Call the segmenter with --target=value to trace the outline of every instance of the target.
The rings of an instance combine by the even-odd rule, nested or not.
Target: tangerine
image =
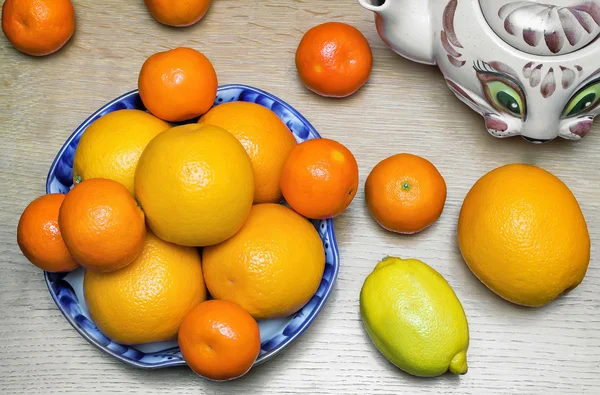
[[[315,219],[325,219],[334,217],[342,213],[350,204],[354,198],[358,189],[359,173],[358,166],[354,156],[344,145],[333,140],[321,138],[308,140],[296,146],[289,155],[283,168],[281,179],[281,190],[286,201],[296,212],[308,218]]]
[[[222,300],[210,300],[200,304],[188,313],[183,320],[178,335],[178,342],[183,358],[194,372],[206,378],[220,381],[233,379],[244,375],[252,366],[260,352],[260,334],[258,325],[252,316],[237,304]]]
[[[169,26],[180,27],[184,27],[192,25],[202,19],[208,10],[211,4],[211,0],[145,0],[145,3],[151,15],[159,22]]]
[[[207,57],[198,51],[190,48],[180,47],[174,49],[154,54],[145,61],[141,69],[138,80],[139,94],[143,103],[152,114],[166,121],[177,122],[188,120],[199,116],[208,111],[213,104],[216,97],[218,85],[217,75],[213,66]]]
[[[367,82],[371,72],[373,62],[371,49],[367,40],[361,32],[355,27],[345,23],[335,22],[328,22],[314,27],[307,31],[301,40],[297,49],[295,60],[300,79],[307,88],[322,96],[331,97],[346,97],[356,92]]]
[[[54,53],[64,46],[71,38],[75,29],[75,14],[73,6],[70,0],[5,0],[2,9],[2,29],[9,41],[21,52],[34,56],[44,56]]]
[[[146,231],[144,213],[139,207],[126,187],[116,181],[98,178],[94,178],[82,182],[76,185],[70,190],[61,206],[58,219],[60,228],[66,245],[77,262],[90,271],[107,272],[114,271],[126,266],[136,259],[143,249]]]
[[[441,216],[446,201],[446,183],[442,176],[434,165],[426,159],[419,156],[404,153],[392,156],[378,163],[373,169],[367,178],[365,185],[366,202],[370,213],[379,224],[386,229],[395,232],[408,234],[420,232],[432,224]]]
[[[41,196],[32,201],[25,209],[20,218],[17,229],[17,242],[24,256],[34,265],[48,272],[68,272],[76,269],[78,265],[68,250],[64,242],[58,222],[60,208],[65,198],[65,194],[54,193]]]

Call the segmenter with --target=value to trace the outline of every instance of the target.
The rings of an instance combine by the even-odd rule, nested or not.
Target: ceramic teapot
[[[600,11],[600,0],[533,0],[525,1],[503,0],[358,0],[363,7],[375,13],[377,31],[387,45],[397,53],[413,61],[438,66],[452,92],[464,103],[484,117],[487,130],[495,137],[521,136],[530,142],[541,143],[560,137],[573,140],[581,139],[591,130],[594,117],[600,113]]]

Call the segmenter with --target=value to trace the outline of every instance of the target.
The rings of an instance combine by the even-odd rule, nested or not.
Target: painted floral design
[[[553,54],[559,53],[565,49],[567,42],[575,51],[589,44],[600,36],[600,0],[593,1],[583,1],[579,4],[568,6],[562,6],[546,4],[530,1],[516,1],[503,5],[498,12],[498,16],[503,21],[505,32],[515,37],[522,34],[522,41],[530,47],[537,47],[542,43]]]
[[[559,81],[563,89],[567,89],[573,86],[583,73],[583,68],[577,64],[573,69],[563,66],[559,66],[560,74],[560,80],[558,80],[558,71],[551,67],[543,75],[544,63],[537,64],[534,62],[528,62],[523,68],[522,72],[525,79],[529,80],[530,87],[535,88],[539,85],[543,97],[546,98],[550,97],[556,90]]]
[[[446,52],[449,60],[451,64],[459,68],[465,65],[466,61],[462,59],[462,54],[458,51],[463,48],[463,47],[456,35],[454,25],[456,9],[458,5],[458,0],[450,0],[446,6],[443,15],[442,24],[443,22],[443,29],[440,33],[440,37],[442,45]]]

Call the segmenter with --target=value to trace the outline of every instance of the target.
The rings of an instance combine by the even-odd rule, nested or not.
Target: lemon
[[[431,267],[419,260],[388,257],[379,263],[365,281],[360,294],[360,309],[362,319],[368,334],[377,348],[389,361],[402,370],[414,376],[427,377],[439,376],[449,370],[456,374],[465,374],[467,370],[466,354],[469,344],[469,335],[467,319],[461,304],[451,287],[443,277]]]
[[[188,124],[175,127],[161,133],[150,142],[140,158],[135,177],[135,194],[145,213],[148,225],[156,235],[165,240],[176,244],[188,246],[206,246],[219,243],[231,237],[241,228],[249,214],[252,206],[254,194],[254,175],[252,163],[242,144],[229,132],[219,127],[211,125]]]
[[[169,124],[146,112],[134,109],[125,109],[109,113],[101,117],[88,126],[82,135],[75,152],[73,167],[73,182],[78,183],[93,178],[102,178],[114,180],[122,184],[133,194],[134,190],[134,175],[140,156],[147,145],[155,136],[169,128]]]

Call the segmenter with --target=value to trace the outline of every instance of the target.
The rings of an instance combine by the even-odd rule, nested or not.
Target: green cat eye
[[[564,111],[563,116],[567,117],[571,117],[579,115],[583,113],[588,110],[592,109],[599,102],[600,98],[600,82],[596,82],[596,83],[592,85],[585,88],[575,95],[569,102]]]
[[[489,96],[496,108],[506,110],[511,114],[518,117],[522,117],[524,108],[522,99],[517,91],[502,81],[494,80],[496,81],[489,81],[486,85],[489,91]]]

